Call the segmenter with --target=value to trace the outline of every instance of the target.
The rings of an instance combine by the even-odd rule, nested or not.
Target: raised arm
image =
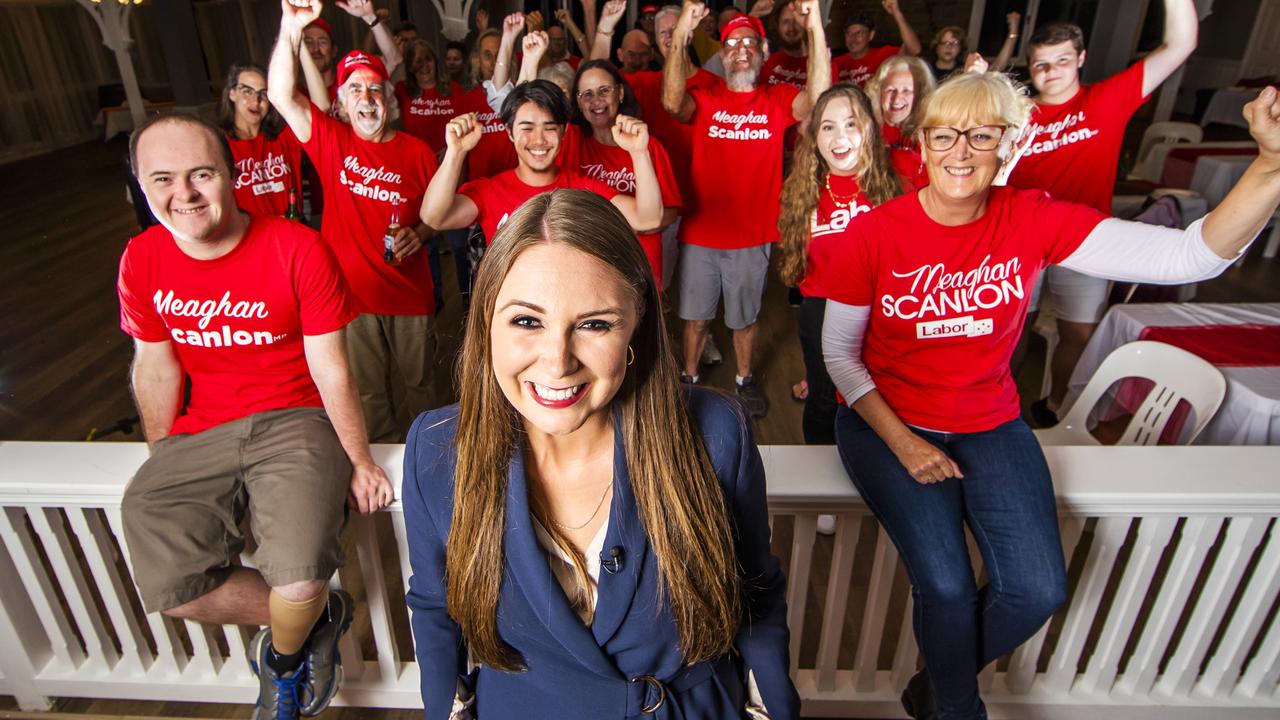
[[[797,121],[804,121],[809,115],[819,96],[831,86],[831,61],[818,0],[801,0],[796,9],[805,23],[808,39],[808,47],[806,91],[796,96],[792,108],[793,115]]]
[[[612,135],[618,146],[629,153],[634,171],[636,186],[634,198],[623,195],[616,195],[612,201],[624,215],[634,230],[639,233],[656,231],[662,225],[663,209],[660,186],[648,149],[649,137],[646,124],[642,120],[619,114],[612,129]]]
[[[922,52],[923,47],[917,35],[903,14],[897,0],[882,0],[882,4],[886,12],[893,18],[902,39],[902,50],[904,54],[918,55]]]
[[[1002,71],[1008,68],[1018,41],[1021,23],[1021,14],[1015,11],[1007,14],[1008,31],[1005,40],[991,67],[996,71]]]
[[[170,341],[150,342],[135,340],[135,354],[131,370],[131,383],[136,406],[141,417],[144,435],[149,446],[167,436],[181,409],[184,371]]]
[[[584,38],[586,47],[582,49],[584,59],[588,57],[591,48],[594,44],[597,27],[597,21],[596,0],[580,0],[580,4],[583,10],[584,20]]]
[[[581,29],[577,26],[568,10],[562,8],[555,10],[555,16],[562,28],[572,39],[579,52],[580,56],[585,57],[589,54],[591,48]]]
[[[495,89],[499,90],[508,84],[510,78],[510,70],[514,55],[514,47],[517,40],[524,27],[525,17],[522,12],[516,12],[508,15],[504,18],[499,50],[495,63],[494,73],[491,81]]]
[[[523,54],[519,74],[515,85],[517,85],[537,79],[538,69],[542,58],[545,54],[549,44],[549,38],[545,31],[539,30],[528,33],[524,38],[522,45]]]
[[[613,38],[616,27],[626,10],[626,0],[608,0],[605,5],[596,30],[589,55],[590,60],[602,59],[606,60],[610,58]]]
[[[349,14],[359,19],[370,27],[372,37],[378,48],[389,76],[402,64],[402,57],[386,24],[380,21],[373,4],[372,0],[337,0],[336,5]]]
[[[1258,144],[1259,154],[1219,206],[1206,216],[1203,230],[1206,244],[1220,257],[1234,259],[1248,242],[1253,240],[1266,224],[1280,203],[1280,94],[1275,86],[1264,88],[1260,95],[1245,106],[1243,113],[1248,122],[1250,131]]]
[[[319,392],[325,410],[337,436],[353,467],[348,503],[354,509],[366,514],[385,508],[394,500],[394,492],[385,471],[375,463],[371,455],[364,419],[355,384],[348,367],[344,329],[318,335],[303,335],[304,353],[311,376]]]
[[[1165,20],[1162,44],[1143,59],[1143,96],[1149,95],[1182,65],[1196,48],[1198,35],[1198,17],[1193,0],[1164,0]]]
[[[311,101],[323,112],[328,113],[331,103],[328,88],[322,75],[311,56],[305,47],[301,47],[298,54],[301,69]]]
[[[695,101],[687,94],[686,87],[690,74],[690,60],[688,56],[688,46],[692,37],[693,30],[709,12],[705,4],[696,0],[685,0],[680,16],[674,29],[671,52],[663,68],[662,103],[666,111],[682,122],[689,122],[696,107]]]
[[[296,89],[297,80],[296,59],[301,45],[302,31],[311,22],[320,16],[322,5],[321,0],[281,0],[282,15],[279,35],[271,56],[268,71],[268,97],[271,103],[286,121],[300,142],[307,143],[311,135],[311,111],[307,100]],[[327,100],[327,89],[324,93]]]
[[[479,211],[472,199],[456,193],[467,153],[475,148],[483,135],[483,127],[474,112],[452,119],[445,128],[446,150],[435,175],[431,179],[424,196],[420,212],[421,220],[435,230],[443,230],[467,227],[474,223]]]

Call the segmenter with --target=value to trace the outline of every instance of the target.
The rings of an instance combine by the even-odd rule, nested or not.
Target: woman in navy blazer
[[[460,367],[462,402],[419,416],[408,436],[402,497],[413,573],[408,594],[426,718],[601,719],[646,717],[696,719],[798,716],[799,700],[790,679],[784,578],[770,548],[763,467],[745,415],[735,399],[709,390],[681,390],[648,261],[625,220],[606,200],[586,191],[562,190],[535,197],[516,212],[498,234],[479,269]],[[477,437],[492,432],[509,438],[497,472],[485,482]],[[674,412],[659,425],[645,409],[665,402]],[[482,528],[500,518],[496,532],[485,537]]]

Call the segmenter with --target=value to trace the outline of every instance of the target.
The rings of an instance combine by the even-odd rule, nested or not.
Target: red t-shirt
[[[691,188],[695,210],[686,212],[680,228],[681,240],[689,244],[718,249],[740,249],[776,241],[784,134],[785,130],[796,123],[792,111],[792,102],[799,91],[789,84],[761,86],[750,92],[734,92],[721,84],[706,88],[690,89],[689,94],[696,104],[691,123],[694,138],[691,167],[692,177],[699,179]]]
[[[946,432],[983,432],[1019,416],[1018,394],[1008,365],[1021,332],[1032,289],[1043,267],[1066,259],[1106,215],[1086,206],[1051,199],[1045,192],[992,187],[985,216],[974,222],[954,227],[939,225],[926,215],[915,192],[883,204],[848,228],[832,255],[831,264],[839,272],[823,272],[816,293],[841,303],[872,308],[862,358],[883,398],[906,424]]]
[[[572,154],[575,166],[571,169],[581,175],[608,185],[620,194],[635,197],[635,174],[629,153],[620,147],[605,145],[583,133],[578,136],[577,147]],[[656,138],[651,138],[648,146],[650,158],[655,170],[664,208],[682,206],[682,199],[666,151]],[[661,232],[638,235],[657,277],[661,277],[662,258],[661,251]]]
[[[395,90],[400,106],[405,132],[426,142],[433,152],[440,153],[445,147],[445,127],[450,120],[459,115],[464,114],[464,90],[456,83],[450,83],[450,95],[441,95],[438,87],[423,89],[417,98],[410,98],[406,84],[402,81],[395,84]]]
[[[883,62],[901,51],[900,46],[887,45],[880,47],[869,48],[866,54],[859,58],[853,58],[847,53],[834,59],[835,72],[833,76],[838,83],[851,83],[863,88],[873,76]]]
[[[838,276],[842,271],[833,261],[833,255],[840,245],[839,240],[847,230],[855,218],[863,217],[872,210],[871,204],[859,187],[856,177],[829,175],[830,192],[824,187],[819,189],[818,203],[811,218],[810,240],[808,245],[806,273],[797,286],[804,297],[820,297],[822,285],[838,282]],[[837,278],[824,280],[824,273],[837,273]],[[837,206],[837,198],[844,207]]]
[[[1037,105],[1031,116],[1032,130],[1037,134],[1010,177],[1010,185],[1021,188],[1043,189],[1058,199],[1083,203],[1110,215],[1120,152],[1126,125],[1133,114],[1148,98],[1142,94],[1144,64],[1140,62],[1101,82],[1083,87],[1073,98],[1059,105]]]
[[[483,86],[465,94],[461,113],[475,112],[479,121],[483,126],[483,135],[476,147],[467,154],[468,176],[471,180],[492,177],[516,167],[518,160],[506,126],[502,121],[500,115],[489,106]]]
[[[758,82],[770,84],[787,83],[804,90],[808,78],[807,73],[808,55],[793,56],[779,49],[770,55],[766,60],[758,76]],[[836,64],[832,62],[832,78],[836,77]]]
[[[288,208],[289,191],[295,191],[297,202],[301,204],[301,146],[291,128],[287,126],[273,139],[261,132],[251,140],[236,139],[228,135],[228,140],[236,165],[234,190],[237,206],[252,215],[284,215]]]
[[[434,155],[425,143],[403,132],[396,132],[388,142],[367,142],[357,137],[351,127],[328,116],[312,105],[312,135],[304,147],[315,166],[324,188],[326,208],[322,222],[322,235],[332,248],[361,312],[385,315],[428,315],[434,313],[433,286],[425,252],[414,253],[397,266],[384,261],[384,236],[394,212],[403,226],[417,225],[425,189],[437,166]]]
[[[678,121],[664,109],[661,99],[662,71],[640,71],[626,76],[626,80],[633,91],[642,111],[642,118],[648,126],[651,137],[657,138],[666,149],[684,204],[684,214],[690,214],[693,210],[693,194],[690,170],[692,151],[692,127]],[[699,67],[686,83],[686,89],[709,88],[723,83],[723,79]]]
[[[184,254],[169,231],[157,224],[132,239],[122,255],[117,283],[123,331],[144,342],[170,341],[192,385],[191,400],[169,431],[174,434],[197,433],[214,426],[266,410],[323,406],[305,360],[303,335],[324,335],[342,328],[356,316],[334,258],[316,232],[303,225],[278,218],[253,216],[241,241],[226,255],[212,260],[199,260]]]
[[[525,201],[537,195],[559,189],[583,189],[592,191],[610,200],[619,193],[608,185],[567,170],[561,170],[554,181],[544,186],[534,186],[524,183],[512,169],[493,177],[474,179],[462,185],[457,192],[473,200],[478,210],[478,219],[487,242],[492,242],[498,229],[504,224],[510,214],[520,207]]]

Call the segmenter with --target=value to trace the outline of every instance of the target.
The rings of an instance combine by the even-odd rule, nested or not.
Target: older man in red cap
[[[801,0],[796,8],[808,34],[809,54],[805,92],[789,84],[760,84],[759,75],[767,49],[763,26],[757,17],[737,16],[722,27],[720,55],[726,71],[724,84],[687,90],[688,58],[684,53],[673,52],[664,70],[663,105],[676,119],[691,125],[693,131],[692,178],[693,209],[682,220],[679,315],[684,321],[684,373],[690,382],[696,382],[700,352],[722,295],[725,307],[725,324],[732,330],[737,369],[737,391],[754,417],[765,416],[769,404],[752,376],[752,352],[767,273],[770,244],[777,239],[778,197],[781,191],[784,130],[808,117],[818,96],[829,87],[831,68],[817,0]],[[710,12],[702,2],[686,1],[674,31],[673,46],[682,49],[690,40],[694,27]]]
[[[330,24],[322,18],[317,17],[304,28],[302,41],[320,73],[329,92],[330,101],[336,100],[339,83],[335,65],[338,55]],[[368,26],[389,74],[394,73],[403,60],[395,38],[375,10],[372,0],[339,0],[337,5],[349,14],[359,19]]]
[[[429,407],[434,334],[429,323],[434,312],[433,287],[426,256],[418,252],[431,231],[416,218],[427,186],[437,167],[432,151],[423,141],[391,128],[399,112],[385,66],[379,58],[357,50],[344,57],[337,65],[337,119],[331,118],[295,90],[295,60],[304,29],[320,14],[321,0],[283,0],[280,34],[271,59],[267,95],[294,132],[317,169],[327,199],[321,232],[333,249],[362,314],[346,328],[351,369],[359,388],[371,442],[400,441],[405,424]],[[403,392],[393,392],[389,382],[398,375]],[[393,406],[393,398],[403,397],[403,407]]]

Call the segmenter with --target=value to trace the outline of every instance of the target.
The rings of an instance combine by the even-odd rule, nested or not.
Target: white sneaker
[[[817,523],[817,532],[822,535],[833,535],[836,530],[836,519],[834,515],[828,515],[824,514],[818,516]]]
[[[716,345],[713,336],[708,333],[700,358],[700,364],[704,366],[719,366],[723,361],[723,357],[720,351]]]

